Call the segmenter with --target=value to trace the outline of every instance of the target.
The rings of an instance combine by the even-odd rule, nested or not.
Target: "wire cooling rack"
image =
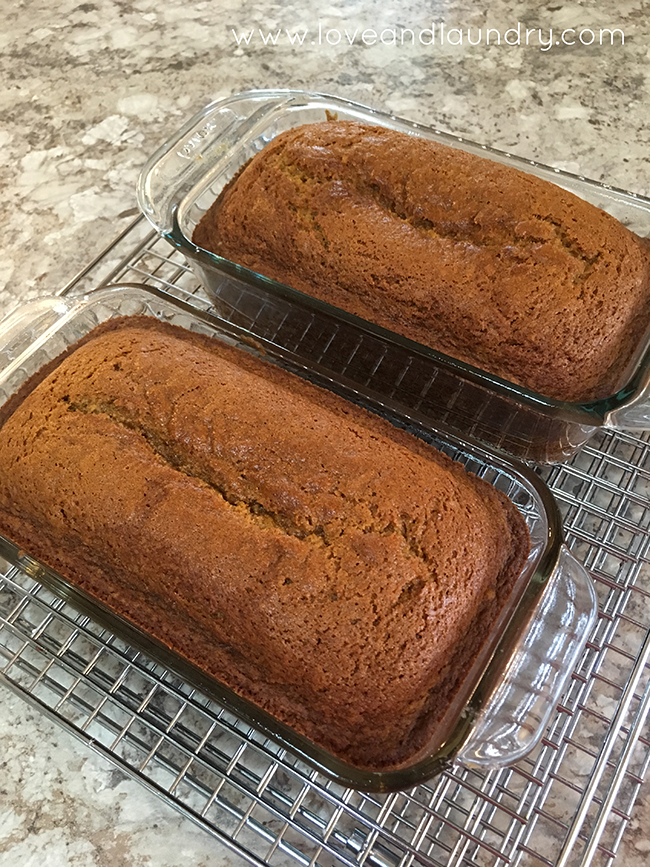
[[[593,575],[599,598],[599,620],[542,741],[532,754],[509,769],[488,773],[457,767],[410,791],[387,795],[368,795],[336,785],[112,635],[36,582],[28,573],[0,560],[0,680],[137,778],[253,864],[266,865],[409,867],[413,865],[609,865],[617,851],[650,760],[650,436],[601,433],[570,462],[543,470],[563,512],[568,544]],[[183,258],[137,220],[62,291],[79,293],[110,282],[147,282],[205,308],[209,304]]]

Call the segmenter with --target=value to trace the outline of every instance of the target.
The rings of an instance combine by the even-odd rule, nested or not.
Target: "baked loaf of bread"
[[[370,413],[238,349],[146,317],[126,317],[101,326],[21,389],[0,415],[0,532],[196,665],[325,748],[358,766],[376,768],[400,764],[425,744],[508,597],[529,550],[525,521],[507,498],[429,446]]]
[[[199,246],[409,338],[549,397],[570,401],[587,401],[614,394],[650,321],[650,257],[648,244],[606,213],[550,183],[511,167],[415,136],[349,121],[332,121],[302,126],[279,135],[244,167],[200,220],[192,239]]]

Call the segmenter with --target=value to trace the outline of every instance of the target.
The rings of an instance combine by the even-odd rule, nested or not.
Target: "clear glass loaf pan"
[[[91,617],[165,666],[340,784],[364,790],[386,791],[409,787],[424,781],[454,761],[491,768],[506,766],[530,751],[539,740],[596,619],[596,596],[589,576],[563,544],[558,509],[547,487],[533,471],[480,445],[429,425],[416,414],[404,414],[388,401],[318,367],[304,364],[302,360],[263,341],[251,341],[248,333],[152,288],[124,285],[95,291],[81,298],[45,298],[23,306],[0,324],[0,407],[33,374],[104,320],[125,315],[147,315],[226,341],[307,378],[381,414],[429,442],[508,495],[525,518],[531,538],[531,552],[510,601],[429,750],[408,765],[382,772],[371,772],[348,765],[246,701],[96,600],[71,585],[67,580],[0,537],[0,554],[21,567]]]
[[[650,333],[638,348],[624,385],[612,396],[584,404],[552,400],[392,333],[195,246],[190,239],[199,220],[237,170],[278,133],[304,123],[324,120],[328,114],[381,125],[425,137],[498,161],[539,176],[569,190],[612,214],[640,236],[650,236],[650,200],[498,151],[337,97],[294,90],[263,90],[244,92],[211,104],[193,118],[149,159],[140,176],[138,195],[141,208],[156,229],[184,254],[206,287],[220,316],[246,326],[254,335],[272,338],[278,321],[290,315],[296,333],[282,336],[289,343],[309,328],[314,334],[312,360],[321,361],[321,346],[329,346],[329,358],[334,358],[333,341],[344,349],[355,339],[364,343],[364,350],[382,359],[388,354],[392,369],[399,363],[407,374],[400,379],[399,402],[524,459],[547,462],[567,459],[601,427],[644,429],[650,427]]]

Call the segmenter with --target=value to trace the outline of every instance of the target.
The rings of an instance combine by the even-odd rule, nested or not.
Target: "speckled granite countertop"
[[[225,0],[218,2],[96,0],[92,2],[28,0],[18,3],[1,0],[0,62],[2,66],[0,145],[2,152],[0,315],[22,301],[58,290],[137,213],[134,192],[138,172],[146,157],[191,114],[212,99],[249,88],[290,86],[336,93],[485,143],[644,194],[650,194],[650,10],[645,0],[536,3],[499,0],[480,6],[466,0],[336,2],[311,9],[307,4]],[[0,690],[0,864],[14,867],[74,865],[214,865],[240,861],[223,847],[4,689]],[[650,789],[645,784],[616,862],[631,867],[647,863],[650,850]],[[600,28],[621,28],[625,45],[618,34],[600,46]],[[499,30],[502,44],[485,44],[486,28]],[[402,29],[413,30],[416,45],[401,42]],[[474,42],[482,29],[481,44],[467,45],[467,28]],[[436,25],[436,44],[429,45],[432,23]],[[294,37],[308,29],[301,46]],[[444,45],[440,45],[442,22],[446,27]]]

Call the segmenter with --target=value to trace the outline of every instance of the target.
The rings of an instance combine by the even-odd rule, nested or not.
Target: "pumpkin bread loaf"
[[[399,765],[423,748],[508,598],[528,553],[525,520],[505,496],[423,442],[349,402],[241,350],[147,317],[126,317],[99,327],[24,386],[0,412],[0,533],[202,669],[310,739],[357,766],[375,769]]]
[[[512,167],[413,135],[349,121],[330,121],[301,126],[278,135],[237,174],[198,223],[192,236],[196,245],[397,333],[546,396],[560,400],[586,402],[615,393],[650,322],[650,260],[648,244],[608,214],[555,185]]]

